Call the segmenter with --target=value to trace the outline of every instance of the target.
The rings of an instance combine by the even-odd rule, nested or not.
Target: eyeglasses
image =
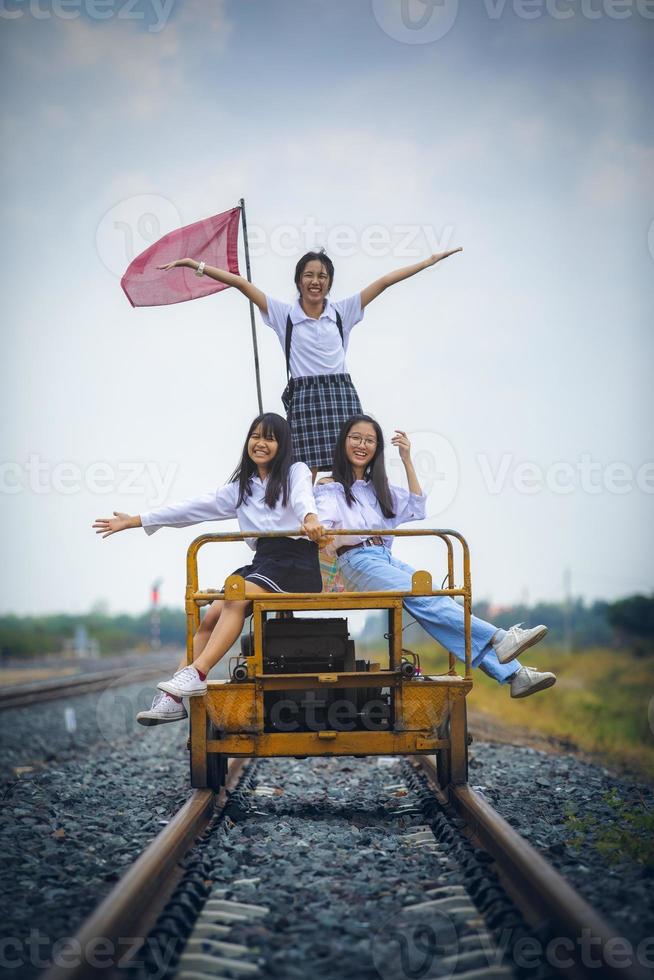
[[[352,442],[353,445],[358,446],[363,445],[367,448],[374,448],[377,444],[376,438],[370,437],[364,437],[360,435],[348,435],[348,439]]]

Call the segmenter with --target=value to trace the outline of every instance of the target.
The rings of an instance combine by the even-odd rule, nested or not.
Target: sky
[[[654,0],[283,0],[1,0],[2,103],[2,225],[4,229],[0,481],[4,547],[0,612],[84,612],[101,602],[114,612],[143,610],[152,580],[163,579],[162,601],[183,605],[186,547],[199,531],[234,529],[232,524],[97,538],[89,525],[114,510],[136,513],[216,487],[229,478],[257,408],[248,304],[235,289],[178,306],[132,309],[119,285],[132,258],[163,234],[246,201],[254,282],[270,295],[292,301],[294,263],[309,248],[325,245],[336,265],[333,299],[351,295],[384,273],[453,246],[465,251],[387,291],[368,307],[352,335],[346,362],[366,410],[377,416],[389,438],[397,426],[412,435],[419,475],[429,495],[427,527],[453,527],[466,535],[472,554],[473,596],[501,603],[562,599],[566,588],[590,602],[653,589],[652,325],[654,254],[654,140],[651,108]],[[285,363],[278,340],[256,315],[265,409],[280,412]],[[244,545],[214,545],[201,564],[205,585],[219,587],[225,573],[244,562]],[[395,545],[399,556],[442,577],[443,555],[433,543],[407,541]],[[387,454],[391,481],[404,481],[393,449]]]

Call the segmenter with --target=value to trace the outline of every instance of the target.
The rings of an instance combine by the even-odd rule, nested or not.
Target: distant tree
[[[77,628],[84,627],[89,637],[97,641],[102,653],[110,653],[150,644],[150,614],[146,612],[138,615],[121,614],[109,615],[96,605],[89,614],[84,615],[59,614],[35,617],[31,616],[19,617],[14,615],[0,616],[0,652],[3,659],[36,656],[63,651],[67,640],[73,637]],[[160,610],[161,640],[164,645],[183,645],[185,641],[186,620],[184,610],[164,608]]]
[[[618,642],[631,648],[637,656],[649,656],[654,655],[654,594],[649,596],[637,594],[617,601],[607,606],[607,618],[610,625],[613,629]]]
[[[576,598],[567,607],[562,603],[540,603],[530,606],[525,605],[505,606],[498,612],[489,603],[482,601],[472,603],[474,611],[480,618],[493,622],[499,627],[507,628],[516,623],[523,623],[530,626],[542,623],[548,626],[548,635],[545,643],[560,646],[569,638],[573,649],[579,649],[610,645],[613,640],[613,634],[607,619],[607,603],[600,601],[587,605],[582,598]],[[566,631],[566,617],[568,628]]]

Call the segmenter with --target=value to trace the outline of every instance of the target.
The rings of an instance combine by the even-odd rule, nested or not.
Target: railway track
[[[64,699],[102,690],[124,677],[126,684],[163,676],[162,664],[139,667],[119,667],[114,669],[14,686],[0,689],[0,710],[28,706],[49,701]]]
[[[306,763],[283,759],[259,761],[231,760],[225,788],[215,797],[210,790],[198,790],[135,863],[74,937],[79,960],[52,966],[43,980],[82,980],[106,977],[200,980],[210,977],[274,977],[317,976],[403,980],[410,976],[502,980],[559,976],[637,980],[649,974],[612,952],[621,941],[611,928],[521,836],[468,786],[455,787],[446,801],[439,789],[430,757],[415,757],[411,760],[321,760],[310,768],[306,785]],[[371,843],[370,870],[380,885],[367,903],[360,902],[367,878],[347,883],[349,839]],[[350,942],[346,956],[331,955],[325,930]],[[353,781],[343,804],[329,800],[335,777],[341,786]],[[317,880],[326,883],[328,899],[313,901]],[[87,955],[101,936],[105,957]],[[345,915],[338,902],[342,901],[355,903]],[[279,787],[290,774],[289,796]],[[365,784],[360,802],[356,788],[360,778]],[[334,845],[335,826],[345,842]],[[400,899],[397,882],[409,883]],[[235,841],[246,850],[236,859]],[[344,861],[344,875],[333,870]],[[374,790],[378,802],[365,799]],[[107,949],[114,968],[108,970]]]

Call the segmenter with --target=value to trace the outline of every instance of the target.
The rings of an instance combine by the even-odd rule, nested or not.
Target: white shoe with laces
[[[534,668],[526,666],[522,666],[512,677],[510,682],[511,698],[524,698],[553,686],[556,682],[556,676],[551,672],[541,672]]]
[[[547,635],[548,627],[541,625],[528,629],[521,629],[522,624],[517,624],[510,628],[503,639],[496,645],[494,645],[494,650],[500,663],[505,664],[520,656],[524,651],[537,643]]]
[[[185,719],[188,717],[186,709],[182,703],[174,700],[170,695],[159,691],[155,695],[150,709],[139,712],[136,717],[139,724],[146,726],[152,726]]]
[[[178,697],[192,697],[205,695],[207,691],[207,687],[206,680],[201,680],[196,668],[190,665],[176,671],[170,681],[161,682],[156,686],[160,690]]]

